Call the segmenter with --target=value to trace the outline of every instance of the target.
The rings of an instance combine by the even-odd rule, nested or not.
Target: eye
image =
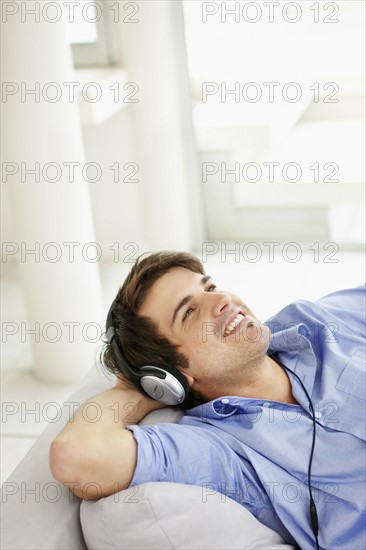
[[[184,314],[182,321],[184,322],[187,317],[194,311],[194,309],[190,307],[191,308],[188,308]]]
[[[182,322],[184,322],[191,314],[195,309],[196,308],[189,307],[185,312],[182,318]],[[213,292],[217,289],[216,285],[212,284],[205,289],[206,292]]]
[[[206,291],[208,292],[212,292],[217,289],[216,285],[212,284],[208,287],[207,287]]]

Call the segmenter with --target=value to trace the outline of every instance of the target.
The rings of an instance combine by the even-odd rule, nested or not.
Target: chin
[[[246,351],[249,357],[251,357],[254,361],[263,359],[267,353],[269,347],[271,335],[269,329],[265,326],[260,327],[262,328],[260,336],[252,341],[247,340],[246,347]]]
[[[244,328],[244,330],[237,333],[235,336],[236,341],[242,341],[249,345],[253,344],[253,346],[260,347],[266,347],[266,351],[269,346],[271,335],[269,328],[261,323],[257,322],[256,324],[252,323]]]

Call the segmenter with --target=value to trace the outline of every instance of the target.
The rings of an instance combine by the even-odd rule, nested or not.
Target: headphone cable
[[[293,371],[284,365],[279,361],[278,356],[272,358],[279,364],[279,365],[287,371],[294,375],[300,384],[308,400],[313,424],[313,431],[312,442],[309,460],[308,471],[308,486],[310,501],[310,517],[311,525],[315,540],[316,546],[316,550],[319,550],[318,534],[319,530],[319,524],[316,505],[313,496],[311,482],[311,471],[315,445],[316,433],[316,421],[314,409],[312,401],[310,396],[302,381],[298,375]]]

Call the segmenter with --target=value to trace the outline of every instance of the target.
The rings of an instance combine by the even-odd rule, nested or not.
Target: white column
[[[154,1],[139,2],[139,11],[134,16],[134,23],[122,24],[120,34],[123,61],[128,71],[128,78],[139,85],[138,102],[133,105],[136,143],[139,156],[141,198],[147,237],[154,249],[186,249],[200,248],[204,231],[202,195],[197,172],[198,163],[193,131],[191,96],[187,64],[182,7],[181,2]]]
[[[81,176],[84,159],[81,130],[75,93],[75,102],[69,95],[69,88],[63,83],[74,81],[70,48],[65,40],[63,23],[49,23],[41,16],[39,21],[29,13],[23,23],[19,12],[8,17],[2,28],[2,79],[14,93],[3,98],[3,163],[14,163],[11,168],[15,173],[2,179],[8,187],[18,238],[19,271],[27,307],[27,323],[21,329],[23,339],[28,337],[33,344],[35,374],[42,380],[58,383],[70,383],[81,379],[93,364],[99,328],[104,322],[98,262],[93,262],[97,250],[94,245],[85,246],[95,241],[88,184]],[[71,181],[69,167],[63,163],[80,163],[75,169],[75,181]],[[25,4],[29,7],[42,3],[12,2],[8,4]],[[35,329],[35,334],[26,334],[28,329]],[[61,88],[62,96],[53,102]],[[26,171],[36,169],[36,175]],[[25,91],[36,90],[34,95]],[[47,86],[52,81],[56,86]]]

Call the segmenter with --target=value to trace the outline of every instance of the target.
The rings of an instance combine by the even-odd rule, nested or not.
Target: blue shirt
[[[312,440],[313,426],[308,399],[300,384],[293,375],[289,375],[297,405],[227,395],[189,410],[179,423],[148,426],[129,426],[138,442],[138,459],[132,484],[154,481],[169,481],[202,486],[202,498],[208,501],[213,492],[220,492],[242,504],[263,523],[276,531],[289,543],[297,543],[302,549],[315,547],[309,516],[308,466]],[[322,549],[364,550],[366,546],[365,510],[366,506],[365,470],[366,466],[365,425],[366,395],[365,384],[365,286],[333,293],[313,303],[301,300],[290,304],[266,322],[271,331],[270,353],[276,353],[282,363],[300,377],[312,399],[317,423],[311,480],[319,521],[319,544]]]

